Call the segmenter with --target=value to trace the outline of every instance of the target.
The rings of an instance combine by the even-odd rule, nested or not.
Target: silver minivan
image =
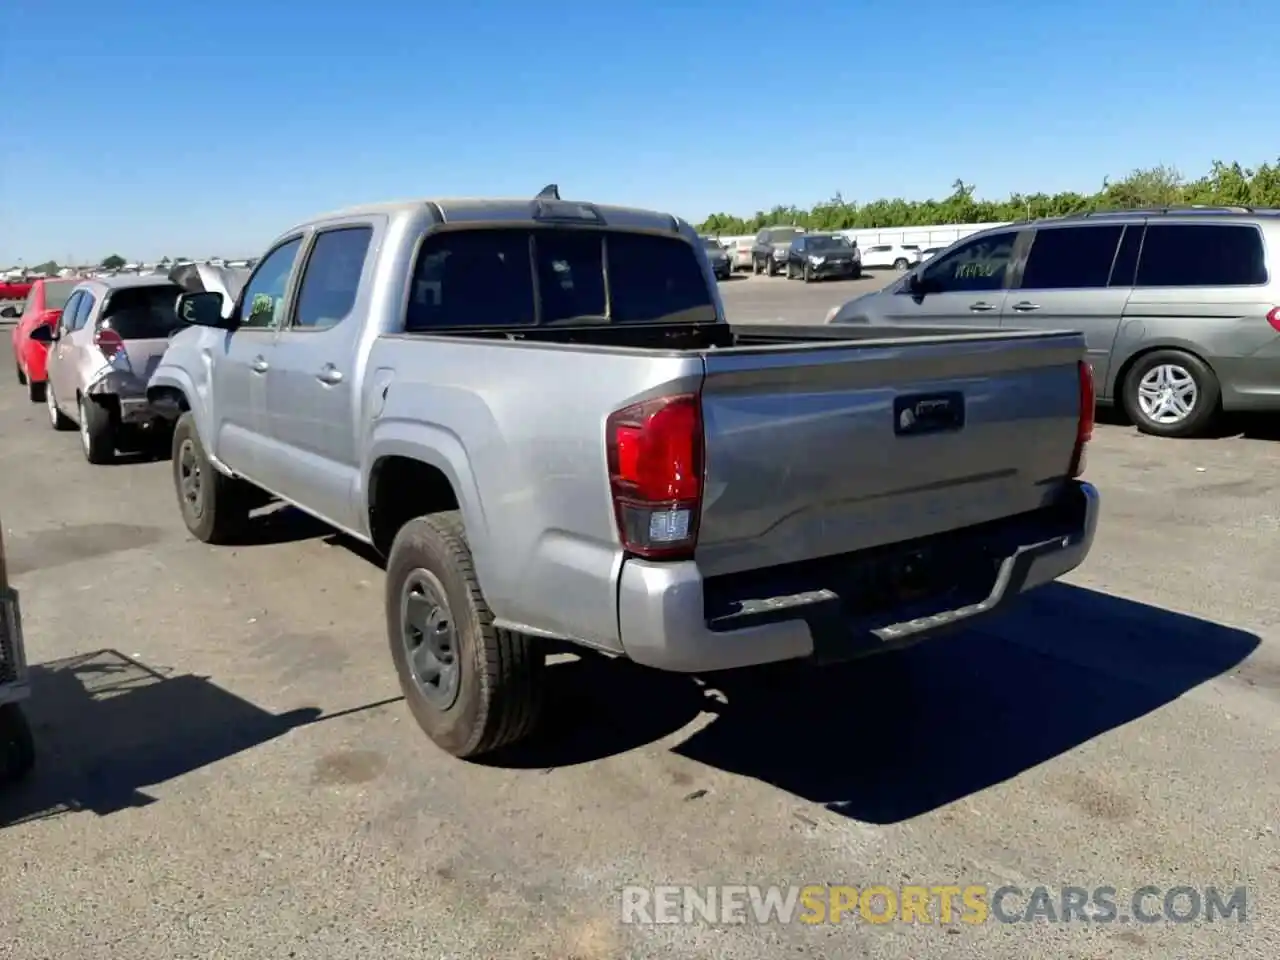
[[[997,227],[965,237],[888,286],[832,309],[827,322],[1072,329],[1084,332],[1101,404],[1118,404],[1141,431],[1161,436],[1190,437],[1209,432],[1219,411],[1280,411],[1280,211],[1242,208],[1169,208],[1087,214]]]

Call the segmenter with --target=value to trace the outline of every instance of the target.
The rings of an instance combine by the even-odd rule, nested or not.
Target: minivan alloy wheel
[[[1138,392],[1138,403],[1143,414],[1153,422],[1163,424],[1174,424],[1183,421],[1195,410],[1200,393],[1193,375],[1186,369],[1175,364],[1160,364],[1147,371],[1140,381]]]

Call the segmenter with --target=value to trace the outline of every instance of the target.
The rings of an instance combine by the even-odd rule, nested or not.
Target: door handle
[[[259,355],[251,362],[251,369],[256,373],[264,373],[268,370],[269,365],[265,358]]]
[[[327,385],[335,385],[341,382],[343,378],[343,374],[332,364],[325,364],[316,375],[317,379],[321,382]]]
[[[1039,309],[1039,305],[1031,302],[1024,301],[1013,305],[1012,310],[1019,312],[1031,312]]]
[[[979,301],[970,305],[969,309],[973,312],[989,312],[996,309],[994,305],[983,301]]]

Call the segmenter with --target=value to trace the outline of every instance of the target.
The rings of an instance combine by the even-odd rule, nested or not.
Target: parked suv
[[[867,247],[863,254],[862,266],[869,269],[886,269],[907,270],[921,261],[920,247],[912,245],[876,244]]]
[[[1084,333],[1101,403],[1120,405],[1140,431],[1161,436],[1188,437],[1208,433],[1219,411],[1280,411],[1280,211],[1242,208],[1167,208],[1079,215],[994,228],[965,238],[882,290],[848,302],[829,313],[828,322],[952,324],[979,327],[1077,329]]]
[[[785,266],[787,279],[802,278],[806,282],[833,277],[845,279],[858,279],[861,275],[861,262],[859,249],[841,234],[805,234],[795,238],[790,245]]]
[[[803,227],[773,227],[762,229],[758,234],[752,248],[752,274],[765,273],[769,276],[774,276],[784,270],[788,259],[791,242],[797,237],[806,234]]]

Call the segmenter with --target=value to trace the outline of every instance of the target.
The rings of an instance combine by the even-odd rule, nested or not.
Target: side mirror
[[[216,290],[180,294],[176,302],[176,312],[179,319],[188,324],[230,330],[234,330],[237,325],[235,319],[223,316],[224,297]]]
[[[59,335],[53,325],[42,323],[33,328],[29,335],[29,339],[33,341],[42,343],[49,344],[59,339]]]
[[[15,319],[21,316],[21,311],[17,306],[9,305],[0,310],[0,318],[9,319]]]

